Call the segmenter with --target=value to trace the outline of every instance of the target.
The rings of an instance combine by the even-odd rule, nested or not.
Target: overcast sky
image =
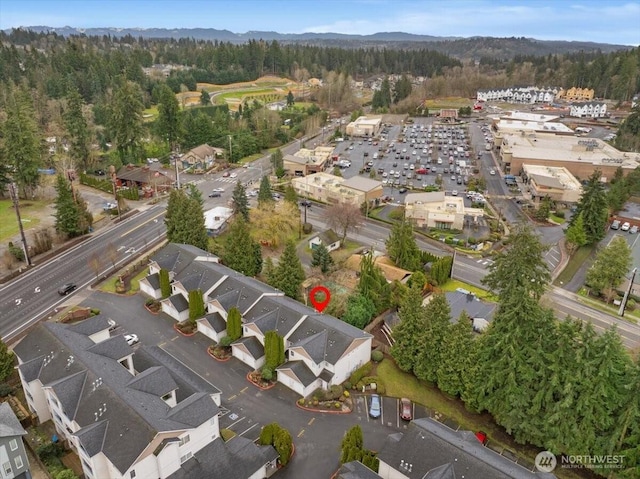
[[[522,36],[546,40],[575,40],[639,46],[640,42],[640,0],[413,0],[152,0],[0,0],[0,28],[41,25],[55,27],[70,26],[78,28],[100,27],[185,28],[206,28],[225,29],[237,33],[260,30],[284,33],[327,32],[358,34],[398,31],[417,34],[464,37],[479,36],[507,37]]]

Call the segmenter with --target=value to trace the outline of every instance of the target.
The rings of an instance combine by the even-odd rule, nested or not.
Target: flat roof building
[[[311,174],[305,178],[292,178],[292,184],[294,188],[299,195],[329,204],[344,203],[348,203],[356,205],[360,205],[366,201],[371,201],[382,196],[383,191],[382,182],[357,176],[347,180],[343,178],[322,172],[320,173]]]
[[[564,167],[555,167],[524,164],[523,169],[522,176],[526,185],[528,183],[533,200],[537,202],[547,196],[553,200],[565,203],[574,203],[578,202],[582,193],[582,187],[580,182]]]
[[[469,208],[465,207],[463,198],[455,196],[445,196],[445,192],[441,191],[437,192],[421,193],[410,194],[405,197],[405,217],[414,221],[416,226],[443,229],[455,229],[462,230],[465,223],[465,217],[470,217],[474,221],[479,217],[484,216],[484,210],[480,208]]]
[[[562,123],[558,122],[553,122],[538,120],[528,120],[505,118],[501,118],[492,124],[499,134],[514,134],[523,132],[528,133],[549,133],[569,135],[573,135],[575,131]]]
[[[580,180],[586,179],[598,168],[602,173],[604,182],[613,177],[617,168],[621,167],[625,175],[634,170],[640,165],[640,153],[622,152],[600,139],[534,133],[528,134],[508,134],[496,137],[496,142],[500,149],[499,157],[503,171],[509,174],[518,175],[522,173],[524,164],[566,168],[569,172]]]
[[[348,124],[346,128],[346,134],[350,136],[363,137],[374,137],[379,133],[382,123],[382,117],[371,117],[361,116],[354,121]]]
[[[290,176],[305,176],[314,173],[324,171],[328,160],[333,152],[333,148],[329,147],[318,147],[313,150],[302,148],[293,155],[284,155],[283,160],[283,167]]]

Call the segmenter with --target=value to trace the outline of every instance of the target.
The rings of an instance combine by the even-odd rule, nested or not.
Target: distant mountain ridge
[[[129,36],[147,39],[167,39],[190,38],[197,40],[220,41],[238,44],[245,43],[251,40],[277,41],[283,43],[298,43],[345,48],[401,48],[405,49],[426,48],[458,58],[478,58],[482,56],[509,59],[517,55],[543,56],[542,55],[600,51],[606,53],[634,48],[630,46],[578,41],[550,40],[542,40],[520,37],[499,38],[495,37],[444,37],[414,34],[403,32],[383,32],[367,35],[332,33],[316,33],[310,32],[297,34],[281,33],[270,31],[251,31],[239,33],[211,28],[179,28],[175,29],[159,28],[88,28],[35,26],[21,27],[21,29],[41,33],[51,32],[63,36],[77,35],[122,37]],[[14,29],[9,29],[4,32],[8,34]]]

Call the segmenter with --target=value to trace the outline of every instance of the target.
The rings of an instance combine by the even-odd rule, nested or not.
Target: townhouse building
[[[27,434],[8,402],[0,403],[0,478],[5,479],[31,479],[31,475],[28,458],[23,441],[23,437]]]
[[[574,117],[585,118],[601,118],[607,116],[607,105],[603,102],[599,102],[592,101],[588,102],[581,102],[572,104],[570,110],[570,116]]]

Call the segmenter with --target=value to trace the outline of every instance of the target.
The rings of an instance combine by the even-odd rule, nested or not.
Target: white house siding
[[[305,390],[304,386],[296,379],[292,376],[291,376],[289,371],[279,371],[277,375],[277,381],[281,383],[295,392],[304,397],[306,397]]]
[[[235,357],[255,370],[260,369],[264,365],[265,361],[265,357],[264,355],[256,360],[246,350],[243,345],[232,345],[232,356]]]
[[[187,320],[189,316],[189,312],[190,311],[186,310],[182,312],[180,314],[168,299],[161,301],[162,311],[176,320],[176,321],[181,322]]]
[[[381,460],[379,462],[378,475],[383,479],[409,479],[408,477],[390,466]]]
[[[218,343],[222,337],[226,336],[226,331],[222,332],[219,337],[213,328],[204,320],[197,320],[197,330],[204,335],[209,338]]]
[[[337,361],[333,368],[334,375],[330,383],[331,385],[340,384],[349,378],[352,372],[370,360],[372,338],[363,338],[354,340],[361,343],[356,346],[350,351]]]
[[[180,451],[177,442],[166,445],[158,456],[158,467],[161,472],[160,478],[164,479],[176,471],[180,464]],[[136,467],[136,476],[138,476],[138,472]]]
[[[27,394],[27,401],[30,408],[38,417],[39,422],[42,423],[51,419],[51,413],[48,407],[46,397],[40,381],[37,379],[28,383],[27,391],[31,394],[31,399]],[[22,377],[21,379],[22,384],[26,384]]]
[[[148,283],[144,277],[139,283],[141,292],[154,299],[160,299],[160,294],[161,296],[160,290],[154,290],[152,286]]]

